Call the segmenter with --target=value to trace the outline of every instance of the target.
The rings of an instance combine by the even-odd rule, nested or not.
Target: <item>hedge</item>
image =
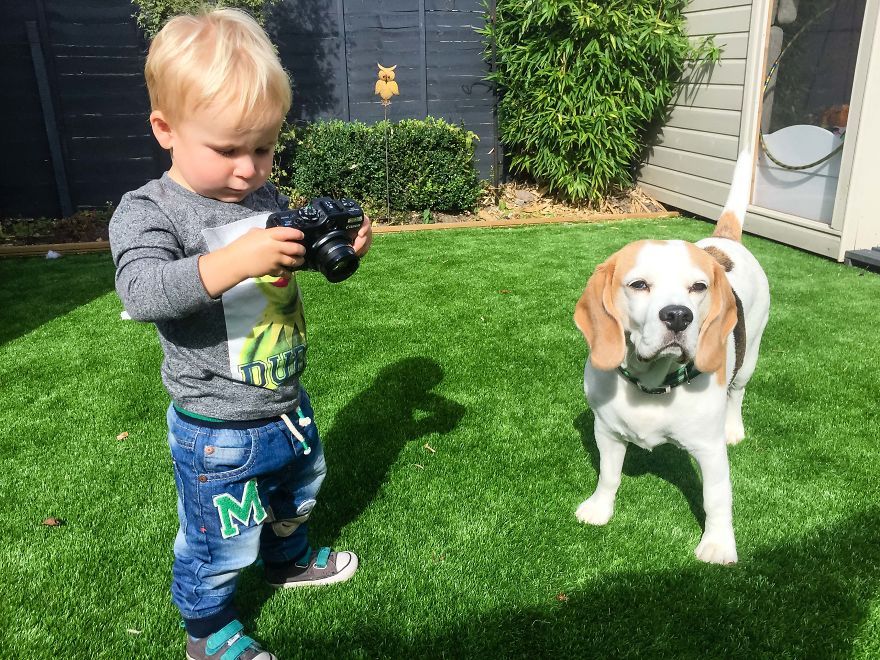
[[[481,186],[474,163],[474,142],[476,135],[444,120],[430,117],[424,120],[407,119],[394,123],[384,121],[371,125],[356,121],[346,122],[335,120],[310,124],[302,128],[289,128],[281,132],[273,179],[280,188],[295,198],[308,198],[320,196],[350,197],[359,201],[374,214],[385,211],[387,198],[393,211],[434,211],[457,212],[471,210],[476,206],[481,192]],[[386,155],[388,176],[386,187]]]

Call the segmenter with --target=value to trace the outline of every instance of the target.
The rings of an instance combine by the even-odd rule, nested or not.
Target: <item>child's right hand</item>
[[[274,227],[268,229],[254,228],[225,247],[201,256],[199,260],[199,272],[204,286],[209,295],[215,298],[246,279],[271,275],[280,277],[289,276],[290,272],[302,266],[304,262],[305,247],[299,242],[304,236],[300,230],[284,227]]]
[[[305,237],[301,230],[284,227],[274,227],[267,229],[252,229],[228,245],[231,256],[239,266],[243,275],[242,280],[254,277],[261,277],[267,275],[284,276],[302,266],[304,262],[305,248],[299,241]]]

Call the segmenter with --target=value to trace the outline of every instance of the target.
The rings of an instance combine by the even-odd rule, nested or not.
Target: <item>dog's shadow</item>
[[[681,491],[701,529],[705,529],[705,514],[702,501],[702,485],[700,476],[688,453],[669,444],[662,445],[651,451],[646,450],[632,444],[628,444],[623,470],[624,477],[636,477],[651,473],[669,483]],[[594,413],[588,409],[575,419],[574,425],[580,435],[583,446],[590,456],[591,462],[598,478],[600,461],[599,453],[594,434]]]

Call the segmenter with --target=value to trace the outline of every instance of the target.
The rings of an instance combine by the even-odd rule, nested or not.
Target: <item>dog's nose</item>
[[[693,320],[693,312],[687,307],[679,305],[669,305],[659,310],[659,318],[669,329],[675,332],[679,332],[685,329]]]

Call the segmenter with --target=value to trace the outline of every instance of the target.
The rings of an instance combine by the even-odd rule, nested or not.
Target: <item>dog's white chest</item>
[[[593,412],[606,428],[622,439],[648,450],[668,442],[689,452],[707,442],[716,442],[722,438],[725,400],[724,390],[710,381],[711,375],[705,375],[704,381],[680,386],[665,394],[649,394],[641,392],[638,387],[612,372],[595,371],[588,363],[585,370],[585,392]]]
[[[620,406],[604,406],[601,413],[602,420],[609,429],[623,439],[644,449],[651,450],[658,446],[669,442],[681,446],[678,441],[679,431],[674,424],[669,424],[669,417],[659,410],[652,410],[653,406],[647,407],[642,407],[633,413],[632,409],[627,409],[624,415]]]

